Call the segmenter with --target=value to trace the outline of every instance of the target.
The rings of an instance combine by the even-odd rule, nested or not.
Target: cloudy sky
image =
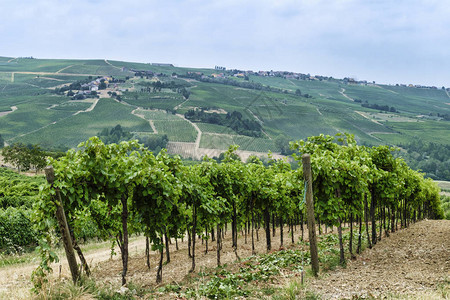
[[[33,56],[39,58],[103,58],[119,60],[145,62],[169,62],[178,66],[209,67],[220,65],[229,68],[256,70],[284,70],[337,77],[354,77],[360,80],[374,80],[381,83],[409,83],[450,87],[450,0],[275,0],[202,0],[76,0],[0,0],[0,56]]]

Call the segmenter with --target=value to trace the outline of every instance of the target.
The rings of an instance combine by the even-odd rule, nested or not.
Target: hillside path
[[[122,68],[115,66],[112,64],[106,59],[104,59],[105,63],[117,69],[122,70]]]
[[[69,73],[65,73],[47,72],[39,72],[23,71],[19,71],[9,72],[1,71],[0,73],[5,74],[3,73],[11,74],[9,73],[20,74],[38,75],[42,76],[43,74],[44,76],[48,75],[52,76],[56,75],[67,76],[73,76],[77,77],[84,76],[97,76],[100,74],[85,74]]]
[[[74,66],[75,65],[70,65],[68,66],[67,66],[55,72],[55,74],[58,74],[65,70],[70,68]]]
[[[149,126],[150,125],[152,129],[154,134],[158,134],[158,132],[155,125],[154,124],[153,120],[150,120],[146,119],[144,115],[136,113],[136,111],[140,108],[137,108],[135,109],[130,113],[136,116],[149,122]]]
[[[354,102],[354,99],[347,95],[345,93],[346,90],[343,88],[342,87],[341,91],[338,92],[344,97],[353,102]]]
[[[445,299],[439,289],[445,289],[449,293],[450,267],[450,220],[425,220],[414,224],[408,228],[392,234],[378,243],[371,249],[367,249],[354,261],[349,261],[346,269],[339,269],[326,275],[322,278],[311,282],[308,288],[319,294],[325,299],[355,299],[360,297],[364,298],[372,296],[378,298],[390,297],[388,295],[405,295],[421,299]]]
[[[365,114],[364,113],[359,111],[354,111],[358,114],[368,120],[373,122],[378,125],[384,126],[383,124],[369,117]]]
[[[72,115],[76,115],[80,113],[86,112],[90,112],[94,110],[99,101],[99,98],[95,98],[95,99],[92,103],[90,107],[85,110],[82,110],[78,111]]]
[[[187,119],[184,115],[180,114],[177,114],[175,115],[185,120],[191,124],[195,129],[197,131],[197,135],[195,143],[195,152],[196,154],[200,146],[201,136],[202,138],[202,132],[198,126],[193,122]]]

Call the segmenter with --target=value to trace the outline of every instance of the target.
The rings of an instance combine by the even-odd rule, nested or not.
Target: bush
[[[32,228],[32,223],[30,219],[32,213],[30,209],[26,209],[13,207],[9,207],[5,209],[0,209],[0,249],[8,253],[19,253],[23,252],[23,248],[32,245],[36,245],[37,239],[37,233]]]
[[[441,198],[441,207],[443,211],[444,217],[444,219],[449,220],[450,220],[450,196],[446,196],[442,195]]]
[[[27,208],[31,208],[33,203],[37,200],[39,188],[39,185],[44,182],[44,178],[40,176],[38,177],[31,177],[18,174],[11,170],[4,168],[0,168],[0,208],[6,209],[8,207],[19,207],[24,206]]]

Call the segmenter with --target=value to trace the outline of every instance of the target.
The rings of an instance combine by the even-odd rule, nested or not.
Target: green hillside
[[[49,148],[60,146],[74,147],[80,142],[104,129],[119,124],[138,138],[150,134],[167,135],[170,142],[182,142],[191,143],[189,147],[225,149],[229,143],[239,143],[242,150],[265,152],[270,150],[278,153],[280,136],[289,139],[303,139],[312,135],[346,132],[354,133],[359,142],[370,145],[380,144],[403,145],[419,138],[423,141],[448,144],[450,140],[450,97],[445,89],[379,85],[370,83],[284,72],[272,72],[258,73],[249,71],[182,68],[170,65],[100,60],[61,60],[0,57],[0,134],[8,145],[15,142],[36,143]],[[230,126],[220,123],[232,114],[239,115],[239,122],[258,124],[259,130],[249,135],[242,135]],[[208,113],[208,120],[196,123],[183,119],[183,115],[191,109]],[[103,77],[103,88],[98,81],[93,94],[84,99],[98,77]],[[387,111],[373,108],[388,107]]]

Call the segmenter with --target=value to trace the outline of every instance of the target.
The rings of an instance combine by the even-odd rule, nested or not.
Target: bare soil
[[[425,220],[392,234],[378,243],[371,249],[367,249],[353,261],[348,261],[347,267],[321,274],[318,279],[309,278],[306,283],[306,290],[311,291],[325,299],[389,298],[412,299],[450,299],[450,221],[441,220],[437,221]],[[169,284],[181,284],[189,279],[189,271],[192,260],[188,258],[187,241],[179,242],[179,251],[175,250],[175,240],[170,246],[171,262],[163,266],[163,281],[158,286],[155,282],[159,253],[153,250],[150,255],[151,269],[147,268],[145,261],[145,240],[142,236],[132,239],[129,246],[129,263],[127,281],[146,288],[153,288]],[[96,282],[115,287],[120,288],[122,262],[119,249],[115,248],[116,255],[111,258],[111,251],[108,242],[98,248],[86,251],[86,258],[92,269],[92,275]],[[0,268],[0,298],[5,297],[12,299],[30,299],[30,275],[37,262]],[[216,243],[209,241],[209,251],[205,255],[205,245],[197,238],[196,243],[196,270],[199,271],[203,268],[214,268],[216,264]],[[70,275],[63,252],[60,252],[61,263],[54,264],[53,280],[70,280]],[[224,238],[221,259],[222,264],[236,262],[236,257],[231,247],[231,231]],[[247,244],[243,236],[239,234],[237,253],[241,258],[251,256],[251,236],[247,237]],[[259,231],[259,242],[255,239],[256,253],[266,253],[264,229]],[[280,248],[279,227],[272,241],[272,249],[276,250]],[[291,240],[286,226],[284,232],[285,237],[284,242],[287,248],[291,247]],[[175,294],[161,294],[162,299],[172,299]],[[295,232],[295,241],[297,241],[301,233],[299,226]],[[280,278],[280,288],[290,283]],[[304,236],[307,238],[307,229]],[[164,263],[166,257],[164,252]]]
[[[319,294],[325,299],[352,299],[372,297],[381,298],[401,296],[416,299],[450,299],[450,220],[426,220],[411,225],[409,228],[396,232],[379,242],[371,249],[367,249],[353,261],[349,261],[345,269],[339,269],[311,282],[308,288]]]
[[[176,251],[175,239],[171,239],[173,244],[169,245],[171,262],[167,264],[163,265],[163,279],[161,284],[156,284],[156,276],[160,254],[159,252],[151,251],[150,256],[151,269],[146,266],[145,249],[145,241],[141,239],[139,244],[131,245],[129,249],[130,256],[127,277],[128,282],[132,282],[147,287],[153,287],[162,286],[171,283],[178,284],[190,277],[189,271],[192,265],[192,259],[188,257],[188,249],[187,238],[182,242],[178,240],[179,251]],[[93,276],[98,280],[119,285],[121,280],[122,262],[120,256],[120,252],[116,252],[119,254],[112,259],[104,261],[96,265]],[[217,264],[216,242],[208,241],[208,252],[205,254],[206,246],[206,242],[202,244],[201,239],[196,239],[196,249],[195,253],[196,271],[200,271],[203,268],[215,268]],[[238,260],[231,246],[231,231],[228,231],[223,240],[223,248],[221,252],[221,264],[229,264]],[[251,256],[251,236],[247,236],[247,243],[245,243],[245,238],[239,233],[237,255],[242,258]],[[255,251],[259,254],[266,253],[265,234],[264,229],[259,229],[259,241],[256,240],[256,230],[254,235],[255,241]],[[279,249],[280,245],[279,229],[277,228],[276,236],[272,239],[272,249]],[[285,226],[284,237],[284,244],[289,246],[291,239],[287,232],[288,228]],[[294,236],[297,242],[300,232],[299,227]],[[164,248],[164,256],[163,261],[166,262],[166,253]]]

